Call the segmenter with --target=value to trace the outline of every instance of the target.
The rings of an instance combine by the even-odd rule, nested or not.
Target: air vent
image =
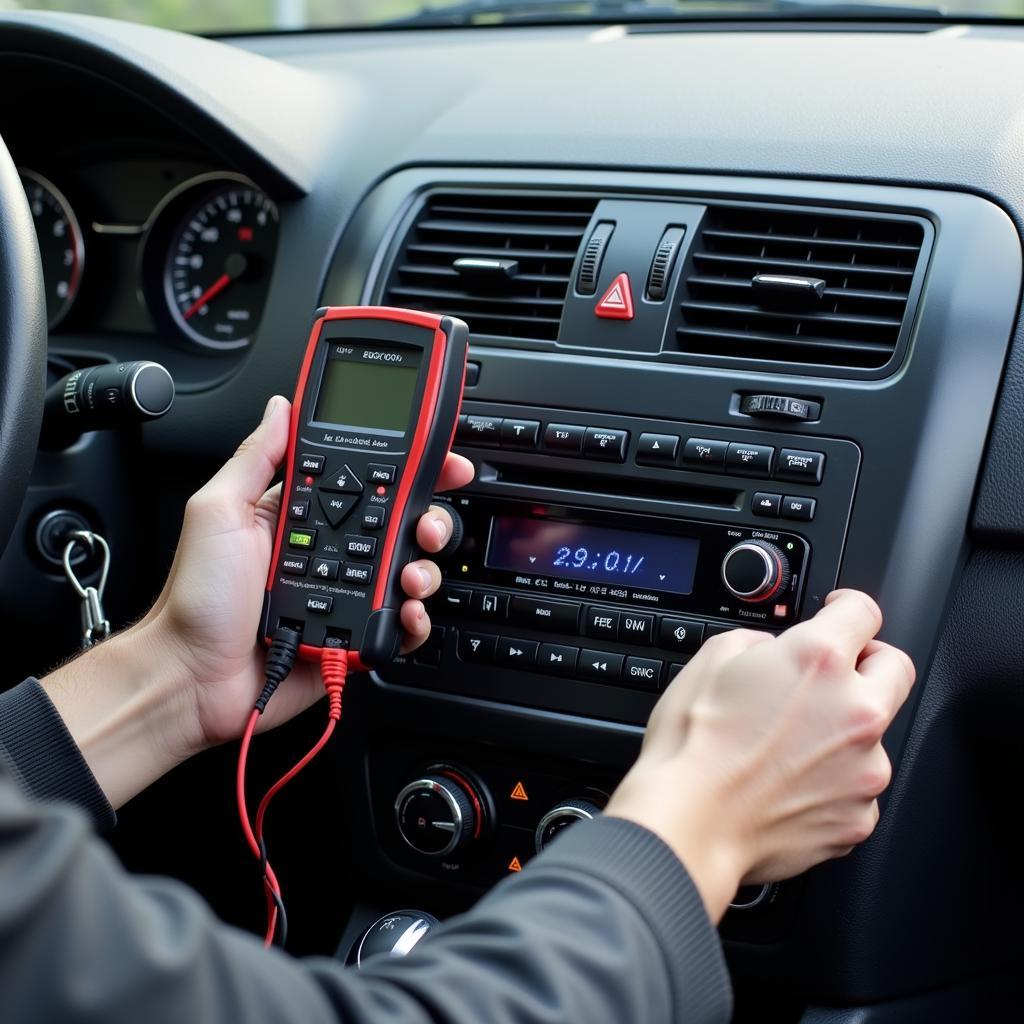
[[[556,340],[572,271],[582,239],[598,200],[592,198],[546,193],[465,192],[429,194],[399,248],[382,296],[383,303],[458,316],[468,323],[472,334],[522,339]]]
[[[762,208],[711,208],[704,217],[681,291],[681,319],[675,331],[678,350],[689,354],[811,366],[873,371],[889,363],[899,344],[925,230],[917,221]]]

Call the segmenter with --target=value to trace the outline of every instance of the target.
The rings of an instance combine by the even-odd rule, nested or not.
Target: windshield
[[[186,31],[205,33],[233,33],[383,26],[482,25],[558,22],[663,21],[693,17],[746,17],[750,16],[908,18],[915,16],[959,18],[1024,18],[1024,0],[791,0],[563,0],[331,0],[0,0],[0,10],[49,10],[101,15]]]

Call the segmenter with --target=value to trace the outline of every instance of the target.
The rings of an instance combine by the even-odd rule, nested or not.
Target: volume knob
[[[481,823],[481,800],[467,781],[453,774],[432,774],[420,777],[406,785],[397,796],[394,807],[398,829],[403,839],[414,849],[425,856],[442,857],[449,856],[468,843],[479,833]]]
[[[787,557],[778,547],[765,541],[749,540],[737,544],[727,552],[723,560],[721,574],[724,586],[732,595],[747,603],[757,603],[769,600],[789,586],[791,574]]]

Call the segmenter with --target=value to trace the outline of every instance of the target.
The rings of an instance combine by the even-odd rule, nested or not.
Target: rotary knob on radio
[[[748,603],[766,602],[787,588],[791,577],[789,562],[783,551],[773,544],[760,540],[747,540],[733,546],[726,554],[722,562],[721,575],[724,586],[734,596]]]
[[[483,824],[483,801],[468,780],[455,773],[437,771],[425,774],[407,784],[399,793],[394,804],[397,825],[402,838],[417,852],[429,857],[450,857],[479,835]]]

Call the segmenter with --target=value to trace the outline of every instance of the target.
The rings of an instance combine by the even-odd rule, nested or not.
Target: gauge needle
[[[199,297],[182,315],[185,320],[189,319],[201,308],[222,291],[232,282],[233,278],[229,274],[224,273],[205,290]]]

